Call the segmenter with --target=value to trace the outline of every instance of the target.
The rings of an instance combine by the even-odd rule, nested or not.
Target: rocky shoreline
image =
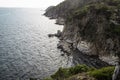
[[[58,33],[52,34],[48,34],[48,37],[59,37],[57,38],[61,37],[62,33],[59,29],[57,32]]]
[[[57,48],[66,53],[66,55],[69,55],[67,56],[72,55],[73,59],[73,64],[76,65],[80,64],[84,64],[90,67],[101,68],[106,66],[110,66],[112,64],[108,64],[108,63],[101,60],[98,55],[88,55],[85,53],[83,52],[85,51],[81,51],[76,48],[73,48],[72,43],[69,43],[63,40],[62,40],[57,44]]]
[[[91,53],[88,52],[90,52],[87,46],[84,45],[87,45],[83,42],[81,42],[81,44],[79,46],[81,50],[77,50],[79,49],[77,47],[73,47],[73,42],[69,40],[66,40],[62,39],[62,32],[61,32],[58,30],[56,34],[48,34],[48,37],[55,37],[59,38],[60,41],[59,42],[57,45],[57,48],[64,52],[65,53],[60,55],[62,56],[67,55],[67,56],[71,56],[72,54],[73,60],[73,65],[84,64],[90,67],[101,68],[106,66],[110,66],[110,64],[108,64],[108,63],[101,60],[98,55],[87,55]]]

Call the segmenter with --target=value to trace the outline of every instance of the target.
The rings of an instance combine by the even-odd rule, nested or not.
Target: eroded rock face
[[[69,43],[65,41],[61,41],[57,44],[57,48],[62,49],[60,50],[69,54],[67,55],[70,55],[72,51],[71,52],[72,45]]]
[[[99,68],[104,67],[109,65],[109,64],[99,59],[98,55],[93,55],[89,53],[89,51],[86,52],[85,48],[86,50],[86,46],[84,45],[82,45],[83,43],[81,45],[82,49],[83,50],[78,50],[77,48],[73,48],[73,47],[72,43],[73,45],[72,41],[68,40],[67,41],[61,40],[63,41],[60,41],[58,45],[57,45],[59,49],[62,49],[60,50],[66,53],[67,53],[68,57],[70,55],[72,55],[73,59],[73,64],[75,65],[80,64],[84,64],[91,67]]]
[[[91,49],[90,48],[90,44],[84,41],[80,41],[77,45],[77,49],[82,52],[88,55],[92,55]]]
[[[116,65],[116,59],[118,58],[112,55],[108,55],[106,56],[99,56],[100,59],[105,62],[109,63],[111,65]]]

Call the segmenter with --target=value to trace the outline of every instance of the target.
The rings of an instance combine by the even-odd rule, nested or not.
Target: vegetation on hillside
[[[52,77],[44,79],[45,80],[73,80],[74,77],[74,80],[77,80],[77,76],[78,77],[84,74],[86,75],[86,79],[88,75],[89,77],[90,78],[96,80],[111,80],[112,79],[111,75],[112,76],[114,69],[114,67],[106,67],[99,69],[92,68],[85,65],[76,65],[78,66],[67,68],[59,68],[59,70],[54,74],[50,76]],[[79,79],[82,80],[84,79]]]

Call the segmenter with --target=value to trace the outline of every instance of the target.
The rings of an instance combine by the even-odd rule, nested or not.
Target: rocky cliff
[[[79,62],[80,62],[94,66],[96,65],[99,64],[99,66],[102,65],[101,62],[98,61],[94,58],[100,58],[108,62],[109,63],[113,64],[115,62],[111,59],[110,55],[115,55],[120,56],[120,1],[118,0],[65,0],[65,1],[54,7],[48,10],[45,14],[45,15],[49,17],[56,18],[61,17],[65,19],[64,29],[63,30],[60,43],[59,42],[58,47],[63,49],[66,52],[70,54],[73,53],[74,50],[78,50],[80,53],[77,52],[77,56],[78,55],[81,57],[76,56],[81,59],[80,60]],[[91,58],[89,58],[85,56],[89,56]],[[106,56],[108,57],[106,58],[102,58]],[[85,55],[82,57],[80,55]],[[94,59],[90,61],[89,61],[90,59]],[[86,57],[84,58],[81,58],[83,57]],[[94,61],[96,62],[91,62]],[[94,63],[95,65],[93,65]],[[75,58],[76,60],[76,57]],[[111,60],[108,60],[109,59]]]
[[[49,7],[49,8],[45,10],[47,10],[45,14],[43,15],[47,15],[45,16],[52,18],[56,18],[60,17],[65,18],[68,14],[69,13],[73,10],[77,8],[79,8],[85,5],[90,3],[102,1],[103,0],[66,0],[62,2],[56,6]]]

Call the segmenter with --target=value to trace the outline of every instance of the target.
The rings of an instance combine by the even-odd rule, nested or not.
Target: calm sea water
[[[12,8],[0,8],[0,80],[27,80],[30,78],[37,78],[41,79],[50,75],[51,74],[52,74],[60,67],[67,67],[71,65],[71,61],[69,57],[65,56],[61,56],[62,52],[56,48],[58,46],[56,46],[59,40],[56,38],[48,38],[47,34],[52,33],[56,33],[58,29],[59,30],[62,30],[63,27],[58,25],[55,25],[55,20],[50,20],[42,15],[44,12],[45,11],[40,11],[40,9],[30,9]]]

